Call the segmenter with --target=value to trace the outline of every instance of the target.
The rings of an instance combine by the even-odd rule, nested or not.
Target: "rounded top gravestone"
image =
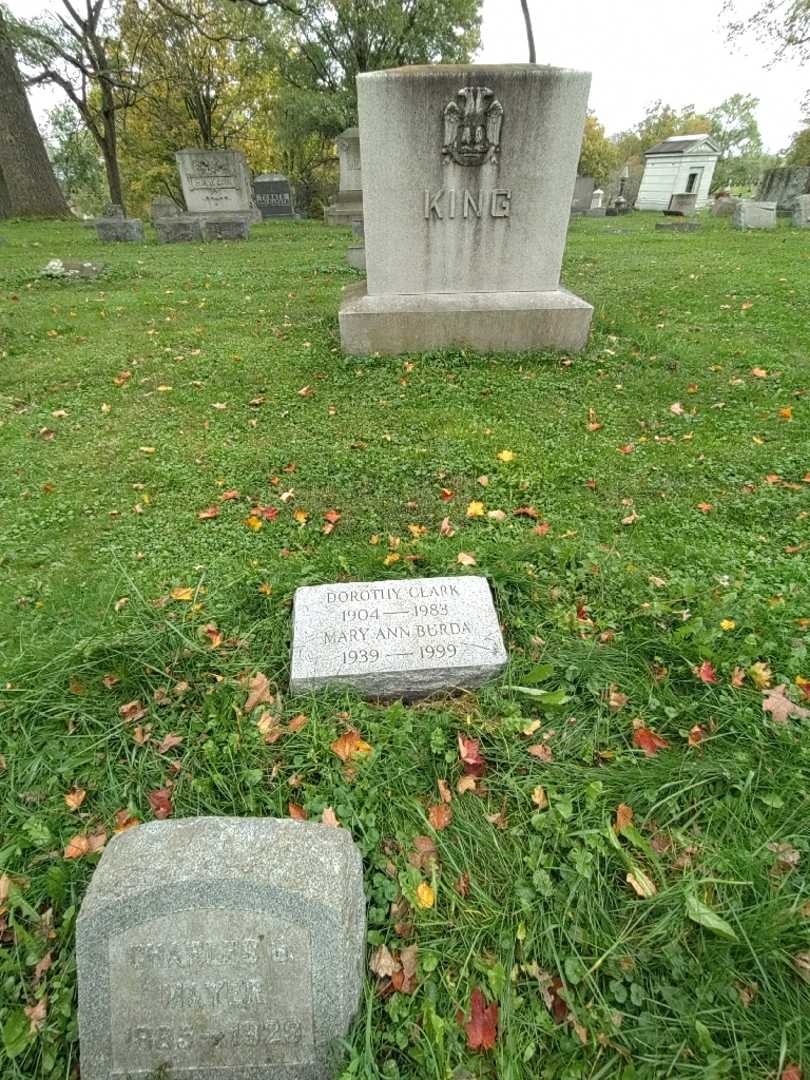
[[[360,999],[365,934],[365,906],[361,859],[348,831],[307,822],[254,818],[193,818],[149,823],[115,836],[104,853],[82,904],[76,931],[82,1080],[151,1080],[156,1072],[185,1080],[330,1080],[337,1066],[336,1043],[345,1036]]]

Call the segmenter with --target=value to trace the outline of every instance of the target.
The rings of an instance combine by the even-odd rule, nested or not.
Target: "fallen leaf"
[[[634,812],[631,807],[623,803],[617,807],[616,818],[614,825],[614,831],[620,834],[629,826],[633,824]]]
[[[468,791],[475,791],[477,787],[477,777],[471,774],[464,774],[459,780],[456,786],[458,794],[463,794]]]
[[[396,991],[406,994],[412,994],[416,987],[416,975],[418,959],[418,948],[415,944],[403,949],[399,956],[400,970],[393,973],[391,977],[391,983]]]
[[[754,377],[761,378],[767,378],[768,374],[767,370],[760,367],[755,367],[751,369],[751,373]]]
[[[763,662],[756,662],[749,667],[748,673],[755,687],[760,690],[768,689],[771,685],[772,673],[768,665]]]
[[[67,807],[72,810],[78,810],[85,800],[87,793],[85,789],[75,787],[64,795],[64,800]]]
[[[810,710],[796,704],[787,696],[787,684],[782,684],[767,692],[763,691],[764,695],[762,706],[763,711],[772,715],[774,722],[784,724],[791,718],[798,719],[810,719]]]
[[[222,645],[223,639],[222,634],[214,624],[207,624],[203,629],[203,633],[209,640],[212,649],[217,649]]]
[[[199,520],[209,520],[218,517],[220,511],[218,506],[212,505],[206,509],[198,512],[197,516]]]
[[[688,745],[693,748],[699,745],[705,737],[706,733],[705,729],[700,725],[694,725],[690,730],[688,736]]]
[[[308,814],[304,807],[299,804],[292,802],[288,802],[288,810],[290,817],[296,820],[308,820]]]
[[[534,788],[531,798],[534,805],[540,810],[548,808],[548,799],[545,790],[541,785]]]
[[[693,673],[705,684],[716,684],[720,682],[715,668],[713,664],[706,659],[700,666],[693,669]]]
[[[373,750],[372,746],[365,741],[356,730],[351,729],[337,738],[331,745],[331,749],[344,763],[358,757],[362,758]]]
[[[309,513],[302,509],[296,509],[293,513],[293,518],[298,524],[303,525],[306,523],[309,518]]]
[[[619,452],[626,455],[634,452],[635,448],[634,444],[628,444],[618,448]]]
[[[116,834],[126,831],[141,824],[140,819],[133,816],[125,809],[121,809],[115,813],[115,825],[112,831]]]
[[[675,402],[669,406],[669,411],[672,413],[679,416],[684,414],[685,411],[683,405],[679,402]]]
[[[232,489],[222,493],[220,496],[220,501],[223,502],[236,500],[240,498],[240,492],[236,489]]]
[[[611,684],[608,693],[608,704],[611,711],[616,712],[620,711],[627,703],[629,699],[628,696],[620,692],[615,684]]]
[[[460,552],[457,557],[457,562],[461,565],[467,567],[477,565],[475,557],[471,553]]]
[[[474,500],[469,503],[466,513],[466,516],[470,518],[477,518],[485,516],[485,507],[483,502]]]
[[[517,517],[527,517],[535,520],[539,518],[540,514],[533,506],[522,506],[513,510],[513,515]]]
[[[343,515],[335,510],[329,510],[322,515],[325,523],[322,528],[322,532],[324,535],[328,535],[334,530],[335,526],[342,516]]]
[[[245,713],[251,713],[259,704],[272,704],[274,700],[274,696],[270,691],[270,684],[267,676],[258,671],[249,681],[249,693],[244,707]]]
[[[494,521],[501,522],[505,520],[507,516],[503,510],[497,509],[495,510],[487,511],[487,518]]]
[[[477,478],[477,483],[481,486],[486,487],[489,483],[489,479],[487,475],[482,475]]]
[[[498,452],[496,456],[499,461],[506,463],[512,462],[515,459],[516,455],[513,451],[509,450],[503,450]]]
[[[102,850],[106,844],[107,834],[103,829],[94,834],[79,834],[69,840],[64,852],[64,859],[76,859]]]
[[[48,1004],[48,998],[45,994],[34,1006],[24,1006],[24,1012],[29,1021],[29,1034],[35,1034],[41,1030],[44,1025],[46,1017]]]
[[[192,588],[184,587],[176,587],[171,589],[169,594],[172,599],[179,602],[191,602],[194,598],[194,591]]]
[[[643,871],[639,868],[636,868],[626,875],[626,880],[640,898],[651,898],[655,896],[657,892],[656,886],[650,877]]]
[[[40,959],[35,968],[34,977],[33,981],[35,986],[40,982],[43,977],[51,967],[53,961],[51,952],[49,951]]]
[[[665,740],[652,730],[646,727],[642,726],[634,730],[633,739],[635,745],[642,749],[646,757],[654,756],[659,749],[666,749],[670,746]]]
[[[802,1080],[803,1074],[800,1065],[796,1063],[789,1063],[785,1068],[781,1074],[780,1080]]]
[[[545,743],[540,743],[527,747],[527,752],[538,759],[547,764],[553,762],[553,752],[550,746]]]
[[[720,627],[724,632],[728,632],[733,631],[736,627],[736,622],[731,619],[724,619],[719,622]]]
[[[540,536],[544,536],[550,531],[551,527],[550,523],[544,522],[535,527],[532,531],[536,534]]]
[[[454,492],[450,489],[446,488],[442,488],[440,492],[440,498],[446,502],[452,500],[454,497]]]
[[[141,705],[140,700],[134,700],[118,708],[119,714],[126,723],[133,723],[138,721],[147,715],[147,709]]]
[[[149,792],[147,796],[154,815],[157,819],[162,820],[168,818],[173,813],[173,807],[171,799],[171,790],[168,788],[160,788]]]
[[[810,983],[810,951],[804,953],[800,953],[794,956],[792,961],[794,969],[804,981]]]
[[[428,810],[428,819],[431,825],[436,831],[440,831],[446,828],[450,825],[453,815],[452,809],[447,803],[442,802],[431,805]]]
[[[332,807],[328,806],[323,809],[321,818],[322,824],[331,827],[340,827],[340,823]]]
[[[433,888],[426,882],[421,882],[418,886],[415,893],[416,899],[418,906],[424,909],[429,909],[433,907],[435,902],[435,894]]]
[[[696,504],[696,508],[701,512],[705,514],[710,513],[713,509],[713,504],[706,502],[701,502]]]
[[[734,688],[741,688],[745,682],[746,674],[745,670],[740,667],[735,667],[731,679],[731,686]]]
[[[622,525],[627,526],[634,524],[641,519],[634,509],[629,515],[625,516],[622,520]]]
[[[776,855],[774,870],[775,869],[781,872],[789,871],[795,868],[800,861],[801,856],[799,851],[789,843],[781,843],[771,842],[767,844],[767,848]]]
[[[254,531],[258,531],[262,529],[263,525],[262,519],[253,513],[247,517],[243,522],[245,526]]]
[[[430,836],[416,836],[413,841],[414,851],[408,855],[409,864],[427,873],[432,873],[438,863],[438,854],[436,844]]]
[[[175,734],[169,733],[162,739],[157,748],[159,753],[164,754],[183,743],[183,737]]]
[[[442,802],[450,804],[452,800],[452,794],[449,786],[446,780],[439,778],[437,784]]]
[[[264,711],[256,723],[257,729],[262,736],[266,744],[271,745],[279,740],[284,733],[283,729],[273,714],[268,711]]]
[[[466,1021],[460,1012],[458,1018],[466,1033],[468,1049],[484,1051],[493,1049],[496,1043],[498,1030],[498,1005],[494,1002],[488,1006],[481,990],[477,987],[472,991],[470,1019]]]
[[[389,978],[396,972],[401,971],[401,964],[394,957],[386,945],[382,944],[372,953],[369,959],[369,970],[379,978]]]
[[[299,396],[306,397],[312,396],[314,392],[310,385],[306,385],[297,392]]]

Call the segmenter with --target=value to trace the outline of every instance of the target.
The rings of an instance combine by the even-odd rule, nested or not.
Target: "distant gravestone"
[[[263,219],[296,218],[289,180],[285,175],[275,173],[257,175],[253,182],[254,199]]]
[[[94,223],[98,239],[104,242],[118,242],[141,243],[145,241],[143,222],[139,219],[125,217],[124,212],[120,205],[114,204],[108,204],[104,209],[102,217],[96,219]]]
[[[665,215],[674,216],[690,216],[696,213],[697,193],[676,193],[671,195],[667,209],[664,211]]]
[[[249,236],[248,222],[244,218],[218,217],[204,217],[201,222],[203,239],[207,241],[222,240],[247,240]]]
[[[202,231],[202,226],[200,218],[192,215],[179,215],[175,216],[155,219],[154,226],[157,232],[159,242],[163,244],[176,243],[188,243],[201,242],[203,238]]]
[[[699,223],[687,221],[676,221],[678,222],[655,223],[655,231],[682,232],[692,232],[699,231],[701,227]]]
[[[741,230],[768,229],[774,229],[776,225],[777,202],[762,202],[746,199],[740,199],[735,207],[732,220],[734,227]]]
[[[732,217],[739,200],[735,197],[728,195],[718,195],[714,202],[712,209],[713,216],[722,218]]]
[[[152,201],[150,213],[152,225],[157,228],[158,222],[167,219],[173,219],[181,216],[184,212],[177,204],[174,200],[166,196],[155,196]]]
[[[800,228],[810,228],[810,194],[798,196],[795,200],[792,215],[793,224]]]
[[[593,177],[578,175],[576,178],[571,209],[573,213],[581,213],[590,209],[595,188],[595,181]]]
[[[183,149],[175,154],[188,213],[204,218],[214,216],[220,219],[226,216],[249,224],[261,220],[261,216],[253,201],[250,174],[244,154],[237,150],[201,150]]]
[[[298,588],[295,595],[290,692],[297,693],[334,685],[350,686],[371,699],[414,699],[439,691],[474,688],[503,671],[507,656],[487,579],[472,576],[348,583]]]
[[[85,279],[93,279],[103,272],[105,268],[104,264],[86,261],[52,259],[40,272],[41,276],[52,278]]]
[[[339,190],[332,204],[325,208],[324,213],[326,224],[334,226],[349,226],[353,220],[363,217],[362,173],[359,129],[354,127],[346,130],[337,138],[336,143],[339,160]]]
[[[365,906],[361,858],[347,830],[307,822],[254,818],[193,818],[144,824],[114,837],[101,859],[83,901],[76,930],[82,1080],[150,1080],[158,1075],[186,1080],[325,1080],[335,1075],[340,1057],[338,1041],[346,1035],[360,998],[365,938]]]

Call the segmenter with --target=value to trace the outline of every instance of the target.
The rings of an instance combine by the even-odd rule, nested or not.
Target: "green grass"
[[[113,829],[117,810],[150,820],[149,794],[172,777],[174,814],[285,815],[294,801],[314,819],[331,806],[365,855],[370,947],[419,945],[416,993],[388,993],[370,976],[361,1014],[347,1045],[345,1078],[758,1078],[778,1076],[792,1062],[810,1069],[810,993],[793,960],[810,949],[810,749],[807,720],[773,724],[750,674],[735,688],[732,673],[762,662],[799,702],[798,676],[809,678],[810,244],[801,230],[743,234],[710,219],[696,235],[656,235],[651,214],[573,223],[564,281],[597,307],[586,354],[483,357],[460,351],[395,359],[342,357],[335,319],[340,287],[356,278],[343,261],[350,234],[309,223],[258,227],[247,245],[104,247],[77,224],[1,224],[0,316],[0,867],[11,879],[0,931],[0,1021],[7,1044],[2,1079],[74,1077],[78,1058],[72,937],[76,912],[98,856],[66,861],[61,852],[73,835]],[[507,675],[476,694],[409,707],[369,705],[347,694],[287,698],[291,595],[301,583],[481,572],[492,582],[512,661]],[[283,719],[305,712],[308,725],[268,746],[245,710],[246,678],[260,670],[270,678]],[[497,1044],[487,1053],[469,1051],[457,1017],[477,985],[501,1008]],[[479,740],[488,768],[480,793],[456,794],[459,731]],[[66,283],[37,275],[53,257],[102,259],[109,268],[97,281]],[[552,712],[517,690],[539,660],[554,667],[544,686],[565,691],[569,702]],[[329,745],[349,725],[374,747],[349,778]],[[435,834],[426,817],[442,778],[454,789],[452,824]],[[138,698],[154,740],[141,747],[118,708]],[[438,867],[420,872],[409,861],[417,835],[435,839]],[[634,721],[654,730],[670,745],[648,759],[633,743]],[[434,908],[406,910],[423,878],[436,888]],[[256,503],[281,510],[257,532],[243,524]],[[464,516],[474,498],[509,515],[503,522]],[[655,896],[639,898],[625,880],[637,868],[654,882]],[[688,917],[697,900],[723,920],[719,932]],[[780,873],[771,844],[791,844],[799,863]],[[241,492],[211,521],[196,516],[231,488]],[[551,527],[544,536],[512,510],[531,505]],[[42,1029],[32,1034],[24,1011],[48,996]],[[636,830],[612,831],[617,806],[632,806]],[[543,996],[552,977],[563,981],[556,1021]],[[546,735],[554,761],[540,762],[525,749]],[[158,706],[154,694],[181,681],[189,690]],[[708,659],[720,681],[704,685],[692,670]],[[154,743],[171,731],[185,741],[163,756]],[[78,812],[62,798],[74,786],[88,791]],[[328,509],[343,514],[331,536],[319,531]],[[386,567],[390,536],[401,538],[398,561]],[[212,623],[225,639],[215,650],[202,629]],[[629,700],[616,712],[607,701],[612,686]],[[538,811],[531,794],[541,784],[551,805]],[[178,587],[194,589],[193,602],[166,599]],[[437,526],[447,514],[457,533],[442,539]],[[53,965],[37,982],[35,966],[49,952]],[[456,563],[462,550],[478,561],[469,572]],[[453,885],[466,872],[470,891],[461,897]],[[696,748],[687,739],[697,724],[705,736]]]

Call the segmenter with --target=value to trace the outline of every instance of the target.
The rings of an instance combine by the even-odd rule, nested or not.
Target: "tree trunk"
[[[528,6],[528,0],[521,0],[521,4],[525,21],[529,50],[529,63],[536,63],[536,54],[534,38],[531,17]]]
[[[101,146],[110,197],[111,202],[120,206],[125,210],[122,182],[117,150],[117,135],[115,127],[115,112],[109,114],[105,113],[103,117],[104,129],[104,139]]]
[[[25,91],[11,44],[5,39],[2,15],[0,13],[0,217],[70,217],[70,211],[64,196],[57,182],[41,136],[37,128]]]

